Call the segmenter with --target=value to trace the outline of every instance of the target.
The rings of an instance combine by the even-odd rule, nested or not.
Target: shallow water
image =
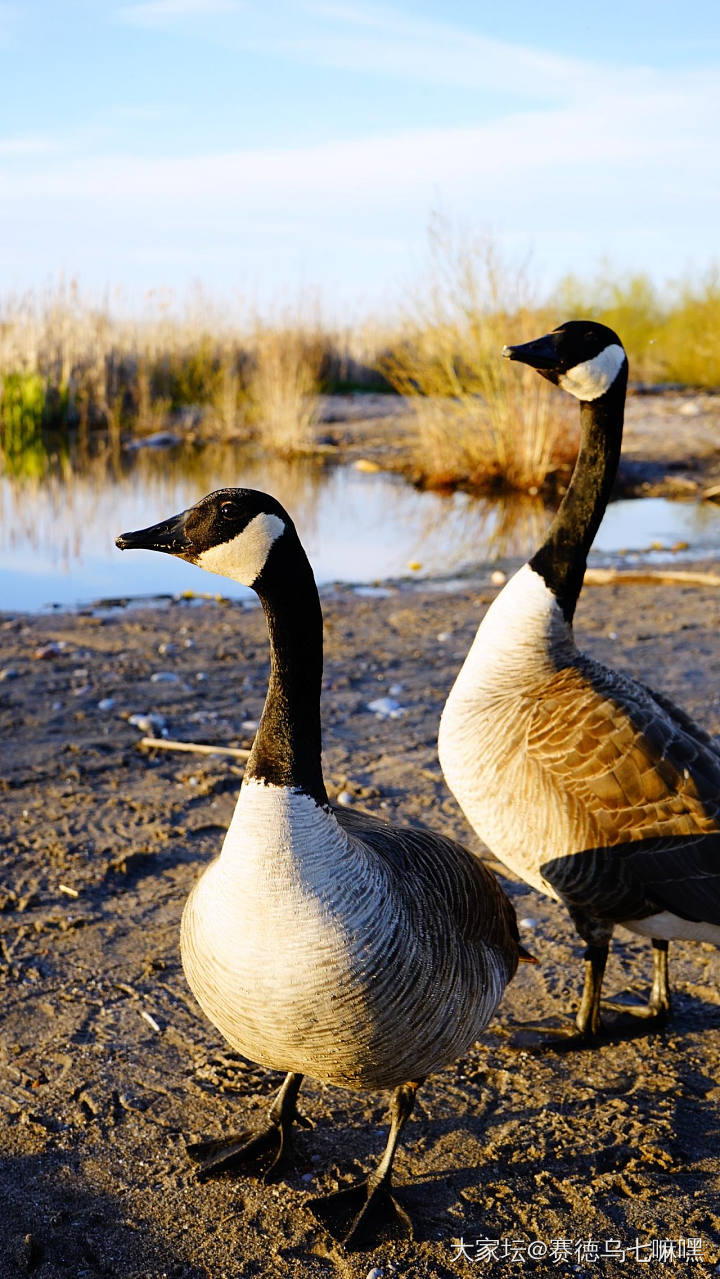
[[[113,467],[101,459],[90,460],[81,470],[35,480],[0,478],[0,609],[33,611],[52,604],[70,606],[96,599],[193,591],[245,597],[246,589],[168,557],[149,552],[120,553],[113,544],[118,533],[151,524],[190,505],[211,489],[232,485],[261,488],[274,493],[292,514],[321,586],[335,581],[365,585],[402,577],[443,577],[525,558],[537,544],[552,516],[537,499],[473,499],[462,493],[445,496],[417,491],[394,475],[362,472],[350,466],[320,467],[310,462],[253,459],[241,448],[219,446],[197,451],[140,450]],[[606,560],[624,552],[652,559],[683,542],[693,556],[715,555],[720,549],[720,508],[711,504],[647,499],[612,503],[596,539],[594,557]]]

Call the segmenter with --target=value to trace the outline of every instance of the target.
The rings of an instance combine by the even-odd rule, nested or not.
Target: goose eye
[[[227,501],[220,504],[220,513],[223,518],[229,520],[234,518],[236,514],[235,508],[233,502]]]

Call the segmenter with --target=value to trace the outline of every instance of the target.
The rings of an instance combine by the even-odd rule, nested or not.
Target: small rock
[[[380,1267],[374,1266],[368,1273],[366,1279],[384,1279],[385,1273],[386,1273],[384,1269]]]
[[[492,572],[490,578],[492,585],[503,585],[507,580],[507,576],[504,571],[497,569]]]
[[[337,802],[342,806],[352,806],[354,799],[353,795],[348,790],[342,790],[337,797]]]
[[[360,458],[354,464],[355,469],[361,472],[368,473],[374,473],[378,472],[382,469],[377,463],[370,460]]]
[[[380,718],[397,718],[403,713],[404,709],[393,697],[382,697],[367,704],[367,709]]]
[[[207,673],[204,671],[199,671],[195,673],[195,680],[198,682],[202,682],[207,681],[208,677]]]
[[[166,656],[174,656],[178,651],[178,646],[172,642],[163,642],[158,647],[158,654]]]
[[[436,638],[438,643],[445,643],[451,638],[452,634],[451,632],[443,631],[437,634]]]
[[[538,926],[538,921],[531,917],[524,917],[518,920],[518,927],[530,930],[535,930]]]
[[[402,683],[394,683],[389,687],[388,692],[391,696],[396,697],[403,692],[404,686]]]
[[[250,733],[256,732],[258,727],[258,721],[250,719],[242,721],[240,726],[243,732]]]
[[[117,701],[111,697],[107,697],[100,700],[97,705],[97,708],[102,711],[110,711],[114,709]]]
[[[49,660],[61,654],[64,646],[57,642],[52,641],[35,649],[33,656],[35,660]]]
[[[409,561],[407,565],[408,569],[414,572],[419,572],[422,568],[422,563],[418,561]]]
[[[128,717],[128,723],[135,727],[144,734],[148,734],[152,735],[159,732],[162,736],[166,736],[166,722],[163,716],[153,713],[147,714],[135,714]]]
[[[152,683],[175,683],[179,682],[179,677],[177,673],[170,671],[159,671],[153,673],[150,678]]]
[[[3,682],[15,679],[19,677],[19,673],[15,668],[7,667],[0,670],[0,682]]]

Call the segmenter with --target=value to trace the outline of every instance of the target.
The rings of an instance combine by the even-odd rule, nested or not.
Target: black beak
[[[538,339],[524,344],[503,347],[502,354],[505,358],[526,364],[538,370],[549,370],[557,368],[559,362],[553,334],[548,334]]]
[[[184,556],[192,549],[192,543],[185,533],[186,511],[179,514],[146,529],[122,534],[116,538],[116,546],[120,549],[146,549],[159,551],[174,555]]]

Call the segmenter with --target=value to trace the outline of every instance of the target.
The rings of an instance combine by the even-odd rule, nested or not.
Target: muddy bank
[[[626,405],[623,452],[614,496],[702,497],[706,490],[720,484],[720,394],[677,390],[640,391],[631,389]],[[417,468],[413,454],[413,418],[403,397],[374,393],[351,396],[328,396],[323,399],[322,420],[318,427],[318,440],[327,457],[350,461],[366,459],[384,469],[397,471],[412,479]]]
[[[281,1079],[230,1052],[197,1008],[184,983],[178,959],[178,920],[189,886],[220,845],[241,779],[241,765],[226,758],[148,753],[137,747],[144,728],[129,716],[158,716],[149,726],[178,738],[248,746],[263,702],[268,666],[264,620],[258,607],[189,602],[95,614],[3,617],[0,622],[1,933],[0,1198],[4,1206],[0,1276],[213,1279],[279,1276],[364,1278],[374,1266],[388,1275],[447,1278],[465,1273],[622,1276],[640,1273],[635,1244],[699,1238],[704,1261],[693,1273],[712,1274],[720,1256],[720,953],[710,946],[675,943],[670,950],[675,1006],[669,1030],[575,1054],[537,1053],[525,1023],[549,1020],[575,1003],[580,981],[580,946],[563,911],[504,875],[538,967],[522,966],[490,1031],[468,1056],[426,1083],[396,1163],[402,1199],[418,1226],[416,1242],[389,1242],[346,1258],[304,1207],[307,1198],[353,1178],[376,1160],[385,1142],[387,1096],[346,1092],[306,1081],[300,1103],[316,1127],[298,1132],[293,1170],[273,1188],[241,1173],[198,1184],[184,1156],[185,1139],[247,1125],[265,1105]],[[457,592],[415,588],[361,595],[347,588],[325,594],[326,668],[323,710],[328,790],[381,814],[435,826],[478,847],[441,779],[434,744],[443,700],[494,588],[472,580]],[[720,593],[707,588],[623,585],[586,589],[577,613],[577,635],[595,655],[649,679],[715,732],[720,732]],[[650,946],[618,931],[605,991],[645,995],[650,971]],[[579,1250],[566,1260],[528,1260],[527,1246],[571,1239]],[[507,1258],[485,1263],[476,1240],[505,1240]],[[367,705],[387,695],[399,704],[395,718],[380,718]],[[684,1274],[688,1262],[656,1262],[660,1274]]]

